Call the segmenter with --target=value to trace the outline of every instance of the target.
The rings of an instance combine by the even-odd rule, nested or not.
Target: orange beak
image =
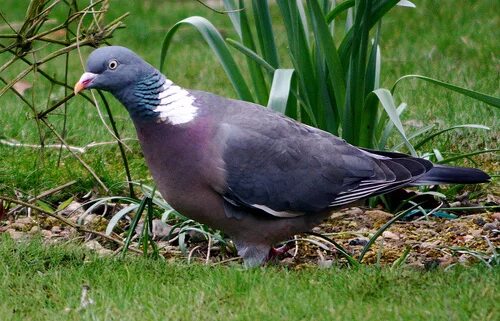
[[[74,87],[74,94],[76,95],[81,91],[86,89],[92,81],[96,78],[97,74],[92,73],[88,72],[85,72],[81,77]]]

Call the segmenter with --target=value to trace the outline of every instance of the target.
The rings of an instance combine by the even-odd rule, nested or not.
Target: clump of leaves
[[[500,99],[484,94],[420,75],[407,75],[397,79],[391,89],[380,88],[381,63],[382,59],[380,44],[383,18],[396,6],[415,7],[410,1],[388,0],[347,0],[339,3],[329,0],[314,0],[300,1],[277,0],[280,16],[286,29],[288,57],[292,66],[281,60],[275,38],[275,31],[271,18],[269,1],[248,1],[223,0],[224,4],[238,39],[223,38],[211,22],[202,17],[194,16],[180,21],[171,28],[164,38],[160,60],[161,70],[174,36],[182,25],[191,25],[198,30],[218,58],[240,99],[259,103],[303,122],[340,136],[354,145],[370,148],[386,149],[389,136],[394,132],[398,133],[401,141],[395,147],[400,148],[403,144],[411,154],[416,155],[415,146],[420,147],[437,135],[458,128],[489,129],[476,124],[456,126],[429,135],[434,126],[427,126],[410,136],[406,134],[400,118],[406,107],[405,103],[397,104],[393,95],[399,83],[406,79],[419,79],[476,99],[493,106],[500,107]],[[227,46],[233,47],[247,58],[249,72],[245,78]],[[345,17],[344,29],[338,22]],[[438,159],[443,162],[452,160]],[[454,159],[466,156],[458,155]]]

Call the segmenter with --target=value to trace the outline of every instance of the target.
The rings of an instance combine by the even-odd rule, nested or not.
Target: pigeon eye
[[[112,70],[116,69],[118,65],[118,62],[115,60],[111,60],[108,64],[108,68]]]

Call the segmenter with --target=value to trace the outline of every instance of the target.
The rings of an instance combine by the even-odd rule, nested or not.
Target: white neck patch
[[[163,91],[159,94],[160,104],[153,110],[159,113],[159,117],[158,122],[168,122],[174,125],[183,124],[192,121],[196,116],[198,108],[193,105],[195,98],[184,89],[176,85],[171,81],[167,79],[166,80],[163,86]]]

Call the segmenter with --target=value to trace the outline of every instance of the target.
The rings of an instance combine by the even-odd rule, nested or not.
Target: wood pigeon
[[[306,232],[326,218],[332,211],[357,200],[381,194],[409,185],[488,182],[490,177],[478,169],[434,165],[426,160],[396,153],[360,149],[329,133],[306,125],[256,104],[222,97],[206,92],[182,89],[129,49],[117,45],[94,50],[88,58],[85,72],[75,86],[75,94],[85,89],[94,88],[109,91],[126,107],[133,121],[147,163],[160,192],[172,207],[192,219],[225,232],[230,236],[247,266],[258,266],[280,251],[271,247],[299,233]]]

